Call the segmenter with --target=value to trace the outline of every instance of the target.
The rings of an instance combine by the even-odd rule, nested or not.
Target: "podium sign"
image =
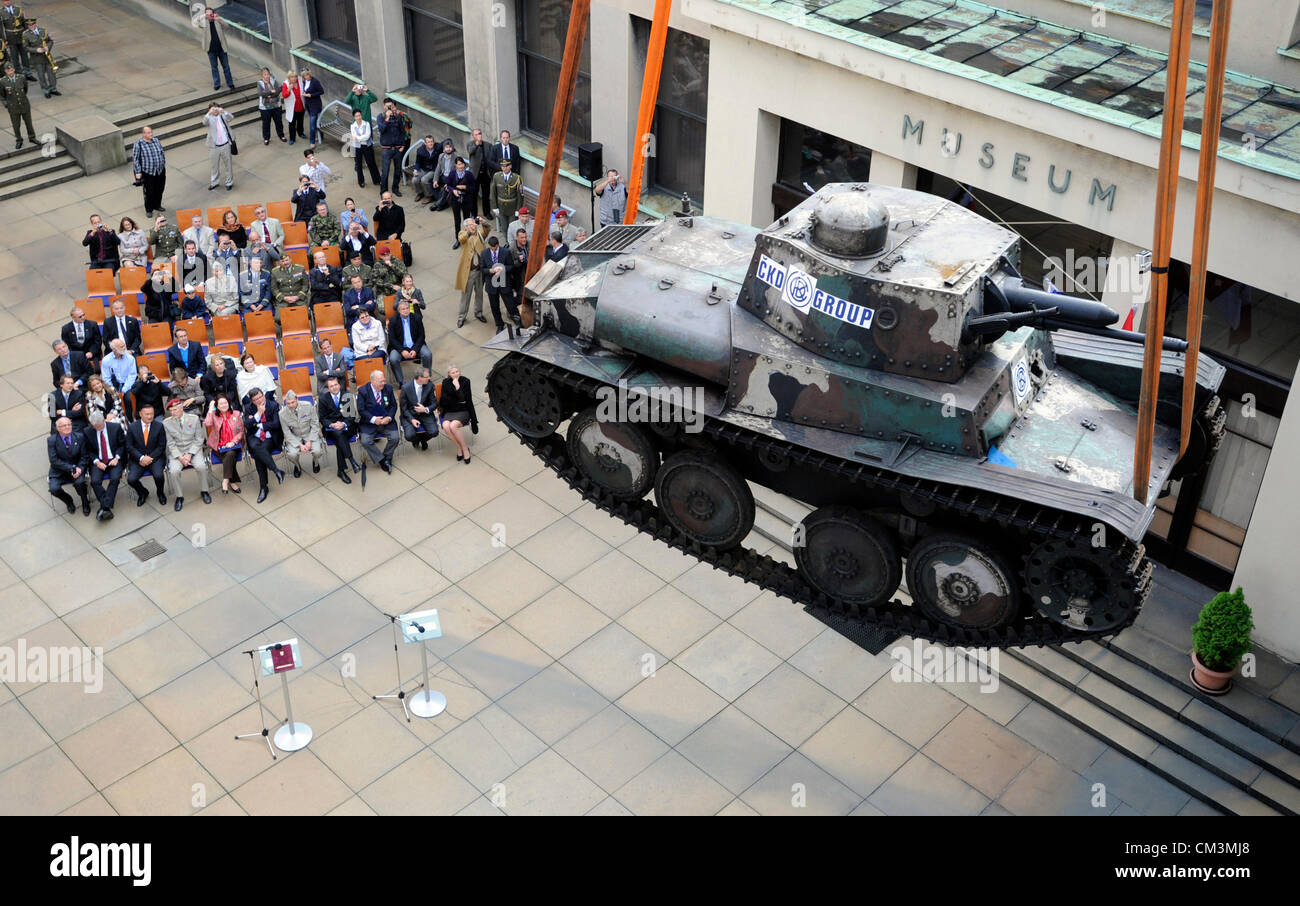
[[[442,637],[437,609],[398,615],[398,619],[402,625],[403,639],[405,643],[412,644]]]
[[[301,657],[297,638],[280,643],[271,644],[260,649],[262,676],[271,676],[293,670],[301,664]]]

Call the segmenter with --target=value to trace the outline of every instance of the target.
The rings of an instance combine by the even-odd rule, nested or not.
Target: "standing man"
[[[500,161],[500,171],[492,176],[491,205],[497,216],[500,230],[504,233],[515,217],[522,200],[522,181],[518,174],[514,173],[512,160],[507,158]]]
[[[7,59],[21,67],[21,72],[27,80],[36,81],[31,72],[30,62],[21,40],[26,26],[26,21],[21,7],[16,5],[10,0],[5,0],[4,6],[0,8],[0,29],[2,29]]]
[[[404,114],[398,112],[396,102],[390,98],[384,98],[384,113],[379,117],[378,124],[379,137],[382,152],[380,184],[381,196],[390,190],[389,178],[391,166],[393,175],[391,191],[394,196],[401,197],[400,186],[402,175],[402,156],[409,126],[409,118]]]
[[[457,234],[457,227],[466,219],[475,217],[477,190],[474,176],[469,170],[465,158],[457,156],[454,160],[454,168],[446,178],[444,184],[448,193],[453,219],[453,233]],[[452,250],[460,248],[458,237],[452,246]]]
[[[315,145],[317,140],[317,123],[323,107],[321,97],[325,91],[320,80],[315,80],[308,68],[304,66],[300,71],[300,84],[308,120],[308,137],[309,145]]]
[[[404,437],[419,449],[428,450],[428,440],[438,436],[439,427],[434,389],[431,385],[429,368],[420,366],[413,380],[402,386],[401,401]]]
[[[510,141],[511,133],[507,130],[502,130],[500,134],[500,142],[492,147],[489,156],[489,163],[494,173],[501,172],[501,164],[508,159],[517,167],[520,160],[520,154],[519,147]]]
[[[95,411],[89,416],[89,426],[85,432],[88,454],[91,461],[90,478],[91,489],[99,502],[99,509],[96,515],[97,522],[111,520],[117,491],[123,473],[126,450],[125,436],[122,427],[116,423],[106,422],[102,413]]]
[[[368,87],[365,83],[355,84],[345,100],[352,112],[361,112],[367,124],[371,123],[371,106],[378,98]]]
[[[284,393],[284,407],[279,411],[280,423],[283,434],[283,449],[287,459],[293,466],[293,474],[296,479],[301,476],[300,456],[310,456],[312,472],[318,474],[325,455],[325,447],[317,410],[310,403],[299,400],[293,389]]]
[[[166,433],[161,424],[155,421],[155,413],[152,405],[141,406],[138,419],[128,427],[126,434],[127,484],[137,495],[137,507],[142,507],[147,500],[149,495],[141,480],[146,473],[152,476],[159,503],[165,505],[167,501],[165,491]]]
[[[310,182],[318,186],[325,186],[327,178],[331,175],[331,169],[317,158],[313,148],[307,148],[303,153],[305,161],[299,168],[300,174],[308,177]],[[320,86],[319,81],[313,84]],[[315,116],[320,115],[318,110]]]
[[[506,314],[511,321],[518,325],[520,321],[514,299],[511,275],[516,265],[509,249],[501,247],[498,238],[494,235],[487,238],[487,248],[480,253],[480,268],[482,272],[482,283],[486,288],[492,313],[499,330],[503,324],[501,312],[501,302],[505,303]]]
[[[323,432],[334,445],[336,453],[338,478],[346,484],[352,483],[347,471],[347,465],[351,466],[353,473],[360,472],[360,466],[356,461],[350,446],[350,439],[357,426],[357,413],[353,395],[343,390],[339,377],[331,375],[326,380],[326,390],[321,396],[319,402],[319,417]]]
[[[168,402],[169,416],[163,421],[167,442],[168,472],[171,478],[175,497],[174,510],[178,512],[183,509],[183,488],[181,484],[181,474],[184,468],[193,467],[199,475],[201,498],[205,504],[211,504],[210,487],[210,468],[207,456],[207,438],[202,419],[194,413],[186,413],[181,399],[174,397]]]
[[[398,412],[397,400],[392,389],[386,386],[386,378],[383,369],[374,369],[370,375],[370,383],[358,390],[356,403],[359,416],[361,445],[366,454],[386,473],[391,474],[393,457],[400,438],[396,420]],[[385,445],[381,453],[377,443],[378,436],[385,438]],[[363,479],[366,460],[362,457]]]
[[[19,124],[25,124],[29,140],[34,144],[39,144],[32,123],[30,103],[27,96],[26,80],[16,73],[14,64],[7,60],[4,64],[4,77],[0,79],[0,96],[9,114],[16,142],[15,150],[24,146]]]
[[[526,207],[520,207],[517,212],[517,218],[511,222],[502,241],[509,246],[513,246],[516,234],[522,229],[525,233],[526,240],[531,240],[532,221],[533,219],[530,210]]]
[[[31,66],[35,70],[45,97],[62,94],[57,89],[57,78],[53,69],[53,40],[49,35],[47,30],[38,27],[35,16],[27,19],[28,29],[22,34],[22,47]]]
[[[221,167],[224,163],[227,176],[225,187],[229,192],[233,187],[233,167],[232,150],[233,134],[231,130],[232,115],[213,102],[202,120],[207,129],[205,144],[209,149],[210,169],[211,173],[209,191],[216,190]]]
[[[228,87],[234,89],[233,79],[229,65],[228,54],[226,50],[224,26],[223,22],[217,15],[216,11],[210,8],[205,8],[204,18],[199,26],[201,44],[209,58],[215,91],[220,89],[220,80],[218,70],[218,61],[222,66]]]
[[[607,172],[607,176],[593,187],[595,192],[600,198],[598,223],[600,227],[622,223],[627,206],[627,194],[626,183],[617,170],[611,168]]]
[[[145,125],[142,130],[141,137],[133,146],[132,157],[135,179],[143,184],[144,204],[148,216],[152,216],[155,212],[165,212],[162,199],[166,178],[166,169],[165,154],[160,141],[154,138],[152,127]]]
[[[484,141],[481,129],[473,129],[471,137],[471,141],[466,156],[468,168],[475,177],[481,202],[481,208],[486,215],[490,210],[491,178],[493,174],[492,166],[489,159],[491,149]]]

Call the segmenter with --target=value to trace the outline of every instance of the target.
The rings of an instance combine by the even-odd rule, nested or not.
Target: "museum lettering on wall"
[[[979,148],[978,164],[985,169],[992,170],[998,167],[1007,167],[1012,179],[1025,182],[1035,179],[1045,179],[1049,188],[1055,193],[1065,195],[1074,188],[1075,181],[1072,169],[1059,167],[1054,163],[1047,163],[1045,170],[1041,162],[1034,162],[1030,155],[1019,152],[1011,152],[1009,157],[999,151],[994,142],[984,142]],[[1095,206],[1102,205],[1106,212],[1112,212],[1117,193],[1117,186],[1112,183],[1104,185],[1094,176],[1089,189],[1088,203]],[[963,151],[963,134],[944,127],[939,139],[939,151],[944,157],[956,158]],[[909,114],[903,116],[902,137],[905,141],[914,136],[917,145],[923,145],[925,119],[913,121]]]

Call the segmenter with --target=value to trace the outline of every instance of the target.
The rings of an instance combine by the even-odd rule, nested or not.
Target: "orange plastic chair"
[[[300,398],[304,397],[311,399],[315,393],[309,370],[305,368],[294,368],[286,367],[279,373],[279,379],[281,390],[281,402],[286,393],[291,390]]]
[[[210,354],[218,354],[229,358],[235,362],[238,363],[242,353],[242,343],[230,342],[213,344],[210,348]]]
[[[311,267],[308,260],[307,250],[304,246],[297,248],[288,248],[287,250],[293,262],[305,268]]]
[[[239,204],[236,209],[239,222],[246,226],[253,222],[256,218],[254,212],[256,208],[260,206],[260,202]],[[268,212],[268,216],[272,216]]]
[[[192,318],[188,319],[175,321],[175,329],[184,329],[187,331],[189,338],[203,346],[209,345],[209,339],[207,326],[207,322],[202,318]]]
[[[315,325],[318,336],[324,331],[344,328],[343,312],[341,303],[322,303],[313,306]]]
[[[280,321],[281,335],[286,338],[291,336],[303,334],[311,335],[310,315],[306,306],[285,306],[280,309]]]
[[[282,225],[285,237],[285,246],[289,249],[301,248],[305,250],[309,244],[307,225],[298,221],[286,220]]]
[[[165,353],[155,352],[157,353],[147,353],[137,358],[137,366],[143,365],[148,366],[154,375],[165,384],[170,382],[170,371]]]
[[[108,314],[107,304],[100,304],[100,299],[96,298],[91,298],[86,300],[82,300],[78,305],[85,314],[88,319],[93,321],[102,327]],[[109,299],[105,298],[102,303],[108,303]]]
[[[314,266],[315,260],[315,252],[325,252],[327,264],[333,267],[341,267],[341,256],[338,246],[317,246],[312,248],[310,257]]]
[[[111,297],[117,295],[117,290],[112,269],[108,268],[95,268],[86,270],[86,283],[88,296],[95,297]]]
[[[348,333],[340,327],[322,330],[318,330],[316,337],[318,344],[325,339],[329,339],[335,352],[339,352],[346,347],[350,347],[350,343]]]
[[[208,226],[215,230],[221,227],[225,212],[233,210],[232,206],[226,205],[222,205],[207,208],[207,216]]]
[[[155,323],[141,323],[142,347],[145,353],[150,353],[164,351],[172,344],[171,326],[165,322],[157,322]]]
[[[176,214],[178,229],[183,233],[192,226],[191,222],[194,216],[202,216],[202,210],[198,208],[178,210]]]
[[[119,269],[119,277],[122,294],[139,292],[144,284],[149,278],[149,274],[146,268],[130,266],[124,266]]]
[[[138,296],[132,294],[118,297],[123,303],[127,315],[140,319],[141,317],[141,308]]]
[[[266,203],[268,217],[281,221],[282,225],[287,227],[288,223],[292,221],[294,214],[294,208],[290,201],[274,201]]]
[[[376,261],[381,257],[385,248],[390,249],[393,256],[400,261],[401,259],[401,241],[396,239],[387,239],[378,241],[374,250]]]
[[[364,356],[354,360],[353,377],[354,387],[360,387],[369,383],[371,371],[382,370],[387,374],[387,359],[383,356]]]
[[[214,344],[224,344],[229,343],[242,344],[244,336],[242,322],[240,316],[236,314],[215,317],[212,322]]]
[[[247,332],[247,337],[249,341],[264,339],[268,338],[274,341],[276,334],[276,327],[273,313],[269,311],[249,312],[244,317],[244,322]],[[262,363],[259,356],[259,364],[268,364]]]
[[[274,371],[279,369],[279,360],[274,338],[259,338],[248,340],[244,345],[244,354],[252,354],[259,365],[266,365]]]
[[[281,349],[286,370],[292,366],[306,365],[309,371],[314,370],[314,358],[315,352],[311,336],[306,334],[292,335],[284,337],[281,343]]]

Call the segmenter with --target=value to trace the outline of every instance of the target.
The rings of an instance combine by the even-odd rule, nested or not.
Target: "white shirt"
[[[308,177],[318,185],[324,186],[325,178],[331,174],[330,168],[318,160],[317,165],[313,167],[307,163],[300,166],[300,174]]]
[[[372,144],[372,134],[373,130],[370,124],[364,121],[358,123],[354,121],[350,128],[354,147]]]
[[[383,349],[385,342],[384,330],[378,319],[372,316],[368,329],[359,318],[352,326],[352,345],[355,351],[359,354],[372,348]]]

